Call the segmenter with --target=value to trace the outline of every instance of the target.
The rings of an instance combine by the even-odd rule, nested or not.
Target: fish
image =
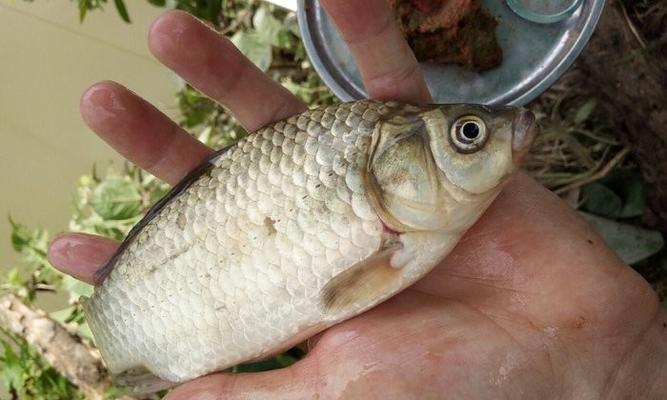
[[[325,329],[367,311],[410,286],[438,265],[493,201],[519,165],[535,135],[535,116],[527,109],[473,105],[420,105],[362,100],[315,108],[266,126],[232,146],[215,152],[156,203],[130,232],[110,261],[99,270],[93,294],[82,301],[85,316],[107,368],[117,382],[141,393],[163,389],[252,360],[260,360],[290,348]]]

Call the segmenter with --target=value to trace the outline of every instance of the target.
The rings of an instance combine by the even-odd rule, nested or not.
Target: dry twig
[[[559,194],[564,193],[583,186],[601,179],[605,177],[618,165],[623,161],[630,151],[630,147],[626,147],[618,153],[603,167],[596,172],[583,179],[581,179],[568,185],[562,187],[554,191],[555,193]]]

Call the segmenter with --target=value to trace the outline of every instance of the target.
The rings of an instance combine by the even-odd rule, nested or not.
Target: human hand
[[[354,399],[527,398],[657,398],[666,393],[667,319],[649,285],[613,253],[569,207],[530,178],[519,173],[443,263],[421,281],[394,298],[353,319],[333,327],[309,342],[311,350],[304,359],[285,369],[253,374],[214,374],[185,384],[171,392],[168,399],[277,399],[336,398]],[[149,44],[156,57],[202,91],[226,106],[249,131],[304,110],[306,106],[255,68],[228,41],[183,12],[167,12],[150,29]],[[84,120],[98,135],[127,158],[173,185],[212,152],[150,105],[116,83],[104,82],[92,86],[82,96],[81,109]],[[384,0],[354,1],[322,0],[354,54],[371,97],[428,103],[430,98],[416,62],[397,29]],[[103,265],[119,245],[116,241],[80,234],[66,234],[55,239],[48,254],[54,266],[91,283],[96,269]]]

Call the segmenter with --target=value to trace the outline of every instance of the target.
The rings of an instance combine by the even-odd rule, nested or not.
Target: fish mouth
[[[531,111],[522,108],[516,110],[514,115],[512,129],[513,134],[512,139],[512,149],[519,161],[528,152],[536,134],[536,117]]]

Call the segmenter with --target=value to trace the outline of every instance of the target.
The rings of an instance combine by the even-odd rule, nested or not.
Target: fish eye
[[[450,140],[458,152],[465,153],[470,153],[475,152],[482,148],[487,139],[487,130],[484,121],[479,117],[472,115],[467,115],[457,119],[451,127],[450,136]]]

